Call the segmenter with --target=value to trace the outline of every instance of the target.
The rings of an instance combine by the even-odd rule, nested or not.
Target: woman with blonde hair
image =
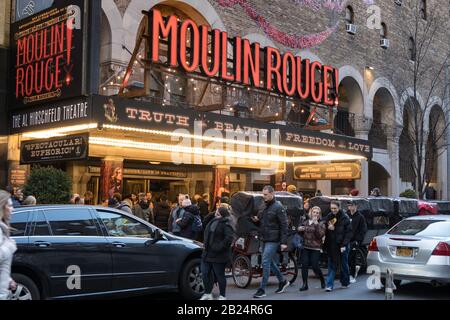
[[[6,300],[10,294],[10,290],[16,291],[17,286],[11,277],[11,267],[13,255],[17,249],[15,241],[10,238],[10,228],[9,223],[11,219],[11,215],[13,210],[13,205],[10,194],[4,191],[0,191],[0,300]]]
[[[311,265],[313,270],[319,278],[321,282],[321,287],[325,289],[325,280],[319,265],[321,253],[323,238],[326,232],[326,228],[325,224],[321,219],[321,209],[315,205],[310,211],[308,216],[298,229],[304,240],[303,249],[301,255],[302,273],[303,285],[300,289],[300,291],[304,291],[308,290],[308,278],[309,266]]]

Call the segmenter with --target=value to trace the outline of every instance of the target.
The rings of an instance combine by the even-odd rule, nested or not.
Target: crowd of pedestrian
[[[320,207],[312,207],[307,197],[304,202],[299,215],[293,218],[276,198],[273,186],[265,186],[262,192],[264,203],[256,216],[250,217],[258,229],[261,248],[262,279],[254,298],[266,297],[266,288],[270,275],[276,275],[279,285],[274,293],[280,294],[286,291],[291,284],[283,275],[279,267],[279,252],[287,252],[292,233],[301,240],[299,260],[301,266],[302,284],[299,291],[309,291],[308,279],[310,267],[319,279],[322,288],[329,292],[333,291],[336,274],[339,273],[342,288],[346,288],[356,281],[357,272],[354,261],[349,261],[350,249],[361,245],[367,231],[367,225],[363,215],[359,212],[356,202],[350,199],[346,204],[345,210],[338,201],[332,201],[329,206],[330,211],[325,217]],[[232,210],[228,196],[218,197],[211,204],[209,194],[191,196],[183,193],[178,194],[173,204],[164,193],[156,200],[151,192],[135,194],[123,195],[116,193],[104,202],[104,206],[119,210],[151,223],[161,229],[174,235],[204,242],[201,269],[206,292],[201,300],[211,300],[214,284],[218,284],[220,295],[219,300],[226,300],[226,269],[230,266],[232,254],[232,244],[235,237],[235,227],[232,222]],[[36,205],[36,197],[30,196],[25,198],[22,189],[15,189],[10,192],[0,191],[0,300],[7,298],[11,290],[15,290],[16,284],[11,278],[11,262],[14,253],[17,249],[14,241],[10,236],[10,228],[9,223],[13,207]],[[88,191],[82,196],[74,194],[69,201],[75,205],[94,205],[94,194]],[[328,271],[326,279],[320,267],[321,253],[327,253]],[[283,185],[284,192],[302,196],[293,185]],[[358,195],[359,191],[355,189],[349,193],[353,197]],[[379,189],[372,192],[373,196],[380,196]],[[318,189],[315,196],[323,194]]]

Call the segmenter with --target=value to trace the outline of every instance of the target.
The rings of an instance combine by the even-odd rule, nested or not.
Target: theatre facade
[[[34,15],[17,20],[11,27],[11,94],[8,107],[8,185],[22,186],[34,165],[51,165],[67,172],[72,177],[74,193],[93,192],[98,204],[118,191],[124,194],[152,191],[156,196],[164,193],[174,200],[177,193],[227,195],[240,190],[261,190],[263,185],[271,184],[280,190],[283,182],[296,185],[298,190],[312,194],[319,189],[325,194],[345,194],[357,187],[363,195],[369,192],[369,166],[377,152],[363,131],[372,121],[358,123],[357,134],[344,134],[336,128],[336,117],[357,102],[351,100],[349,70],[333,63],[324,63],[308,51],[303,53],[288,47],[280,48],[260,37],[251,37],[226,27],[220,16],[228,10],[224,1],[151,1],[144,6],[143,1],[104,1],[94,4],[79,0],[59,0]],[[393,176],[383,182],[384,193],[398,193],[400,186],[392,187]]]

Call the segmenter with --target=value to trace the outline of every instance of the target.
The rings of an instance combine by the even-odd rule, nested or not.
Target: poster
[[[59,0],[51,8],[15,23],[11,27],[12,71],[13,86],[12,90],[11,105],[16,108],[40,103],[49,102],[71,97],[80,96],[83,90],[84,50],[83,46],[84,42],[83,36],[84,28],[84,0]]]
[[[103,201],[108,199],[112,197],[114,193],[122,193],[123,187],[123,161],[107,160],[103,160],[101,170],[101,179],[100,183],[101,193],[101,200]]]

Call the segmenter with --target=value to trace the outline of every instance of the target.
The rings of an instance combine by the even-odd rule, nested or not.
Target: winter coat
[[[303,247],[307,249],[312,249],[317,250],[322,248],[323,238],[326,232],[326,228],[325,224],[322,220],[317,224],[310,224],[308,219],[301,224],[301,226],[305,227],[305,231],[299,233],[302,235],[304,243],[303,242]]]
[[[117,208],[117,209],[125,212],[131,214],[133,214],[133,212],[127,201],[122,201],[118,207]]]
[[[230,224],[229,218],[214,218],[206,227],[204,234],[204,249],[202,257],[205,262],[214,263],[226,263],[230,262],[231,258],[231,245],[233,241],[234,233],[231,225]]]
[[[167,203],[167,202],[163,203],[161,202],[156,204],[153,212],[154,218],[154,224],[159,228],[165,231],[169,230],[168,229],[168,222],[170,215],[171,211],[170,207]]]
[[[352,231],[353,235],[351,241],[352,242],[357,242],[360,244],[364,241],[366,233],[367,233],[367,224],[365,219],[363,215],[358,211],[357,210],[353,216],[350,212],[348,215],[351,221],[352,227]]]
[[[12,280],[11,275],[11,268],[13,256],[17,249],[16,244],[14,240],[10,238],[9,233],[8,227],[4,223],[0,221],[0,300],[7,300],[9,293],[9,287]]]
[[[199,200],[198,203],[198,205],[202,219],[203,219],[209,214],[208,205],[205,200]]]
[[[203,221],[202,222],[203,226],[206,227],[215,217],[215,212],[212,212],[210,213],[204,217]]]
[[[154,224],[154,218],[153,213],[148,203],[144,202],[140,202],[133,207],[133,212],[132,212],[135,216],[140,218],[153,224]]]
[[[263,205],[262,209],[258,214],[260,230],[260,237],[263,242],[278,242],[282,244],[287,244],[287,239],[288,227],[287,216],[286,212],[284,208],[280,202],[273,199],[273,200]]]
[[[325,246],[329,252],[340,252],[340,248],[347,246],[350,242],[353,235],[352,230],[352,226],[349,216],[339,209],[337,216],[330,212],[325,219],[326,231],[326,237]],[[328,223],[334,219],[336,217],[335,229],[332,231],[328,229]]]
[[[196,215],[200,215],[200,213],[199,208],[195,205],[191,205],[189,206],[184,208],[185,212],[185,213],[181,221],[178,222],[179,227],[181,228],[180,235],[182,237],[183,237],[194,240],[196,239],[198,235],[192,229],[192,225],[194,221],[194,216]]]
[[[173,233],[174,234],[179,234],[181,230],[181,228],[177,222],[176,224],[176,220],[180,218],[182,219],[185,213],[185,211],[182,207],[178,206],[176,206],[171,211],[168,223],[168,231]]]

